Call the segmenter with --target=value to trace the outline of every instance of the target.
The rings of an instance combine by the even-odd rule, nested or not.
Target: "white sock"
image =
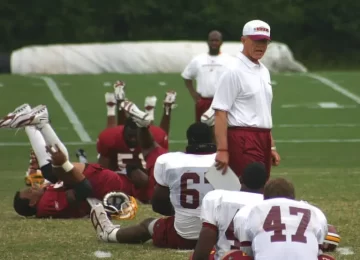
[[[40,131],[43,136],[45,140],[47,145],[52,145],[50,146],[55,147],[55,143],[59,148],[63,153],[64,153],[68,160],[69,160],[69,155],[67,150],[63,143],[62,143],[57,135],[53,129],[50,124],[46,123],[40,130]]]
[[[49,160],[51,159],[50,155],[46,152],[46,143],[43,136],[42,135],[39,130],[35,129],[37,128],[33,126],[25,126],[25,131],[29,139],[39,164],[39,168],[49,163],[48,159]]]
[[[107,116],[115,116],[116,114],[116,106],[107,106]]]
[[[145,113],[149,115],[149,118],[151,118],[151,120],[154,120],[154,113],[155,109],[151,109],[149,110],[145,110]]]
[[[109,234],[108,238],[110,242],[118,242],[117,237],[116,238],[117,233],[120,229],[121,228],[116,228]]]
[[[154,227],[156,223],[159,219],[155,219],[149,223],[148,228],[149,234],[152,236],[154,232]]]

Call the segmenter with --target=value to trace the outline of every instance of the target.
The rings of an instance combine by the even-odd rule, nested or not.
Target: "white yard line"
[[[350,128],[355,127],[360,127],[360,124],[350,123],[337,123],[333,124],[283,124],[275,125],[274,128],[325,128],[342,127],[346,127]]]
[[[360,143],[360,139],[289,139],[287,140],[276,140],[277,143]],[[30,143],[26,142],[0,142],[0,147],[17,147],[15,146],[23,147],[30,146]],[[97,144],[94,142],[64,142],[64,145],[71,146],[77,146],[92,145]],[[185,144],[188,142],[185,140],[169,140],[170,145],[171,144]]]
[[[329,79],[319,75],[310,73],[305,73],[304,75],[317,80],[336,91],[349,98],[354,101],[358,104],[360,104],[360,96],[357,95],[351,92],[338,84],[334,82]]]
[[[85,129],[83,125],[74,111],[63,95],[61,91],[54,80],[52,78],[45,76],[33,76],[36,78],[42,79],[46,84],[53,95],[55,99],[59,104],[65,114],[68,118],[74,129],[77,134],[82,142],[90,142],[92,141],[89,135]]]

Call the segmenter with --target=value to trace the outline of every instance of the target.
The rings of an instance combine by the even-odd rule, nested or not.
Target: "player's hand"
[[[272,150],[271,152],[272,164],[273,166],[277,166],[279,165],[281,160],[280,156],[276,150]]]
[[[228,166],[229,156],[228,151],[217,151],[216,157],[215,160],[216,161],[215,168],[216,166],[217,170],[221,170],[222,168],[222,174],[225,174]]]
[[[56,143],[55,146],[55,147],[50,146],[46,146],[46,150],[51,156],[51,163],[55,166],[62,166],[67,160],[66,156],[60,149]]]

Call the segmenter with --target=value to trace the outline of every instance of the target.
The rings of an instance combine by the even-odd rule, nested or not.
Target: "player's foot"
[[[149,96],[145,98],[145,103],[144,105],[145,109],[145,113],[147,113],[151,121],[154,121],[154,111],[156,104],[157,101],[157,97],[155,96]]]
[[[151,121],[151,119],[148,114],[140,110],[133,102],[129,101],[125,101],[121,103],[121,107],[131,116],[136,124],[140,127],[146,127],[150,125]]]
[[[109,107],[113,107],[117,104],[116,103],[115,93],[108,92],[106,93],[105,94],[105,101],[107,106]]]
[[[82,163],[88,163],[87,157],[85,151],[82,149],[78,149],[76,152],[76,157],[77,157],[79,162]]]
[[[116,81],[113,86],[114,90],[115,99],[118,101],[122,101],[125,100],[125,85],[126,85],[124,81]]]
[[[177,93],[174,91],[167,91],[165,97],[164,102],[164,106],[166,114],[167,115],[169,115],[171,109],[174,109],[177,105],[175,104],[176,98]]]
[[[209,126],[214,126],[215,118],[215,111],[210,107],[206,112],[205,111],[201,117],[201,122],[207,124]]]
[[[39,105],[31,110],[31,112],[19,114],[17,114],[12,122],[11,121],[10,127],[13,128],[19,128],[27,126],[34,125],[41,128],[41,126],[49,122],[47,107],[44,105]]]
[[[11,123],[15,120],[16,116],[22,113],[29,113],[31,110],[31,108],[28,103],[27,105],[26,103],[18,107],[12,112],[7,114],[8,115],[1,119],[0,120],[0,128],[9,128],[11,127]]]
[[[92,207],[90,215],[91,221],[99,239],[105,242],[116,242],[116,234],[119,229],[120,229],[120,225],[115,225],[110,221],[102,204],[100,203]]]

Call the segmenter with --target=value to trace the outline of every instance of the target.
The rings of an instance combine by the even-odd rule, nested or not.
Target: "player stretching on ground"
[[[282,178],[278,178],[269,181],[265,186],[264,191],[264,201],[259,203],[254,206],[246,206],[241,209],[234,218],[235,235],[240,242],[242,250],[248,255],[252,256],[256,259],[278,260],[299,259],[313,260],[320,259],[334,259],[326,255],[319,256],[319,249],[322,245],[328,232],[327,220],[324,214],[320,209],[305,202],[295,200],[295,193],[294,186],[288,181]]]
[[[263,164],[255,162],[248,165],[245,169],[241,177],[246,185],[242,184],[240,192],[220,190],[215,190],[208,193],[203,200],[201,211],[202,227],[199,238],[192,259],[195,260],[208,260],[210,253],[215,246],[216,253],[215,251],[214,259],[219,260],[228,251],[235,249],[240,249],[239,241],[234,237],[234,228],[233,219],[235,215],[240,209],[246,205],[253,204],[263,201],[263,197],[262,193],[267,177],[266,169]]]
[[[69,157],[67,150],[61,142],[49,123],[47,108],[41,105],[31,110],[29,105],[25,104],[11,113],[0,121],[0,128],[17,128],[24,127],[39,163],[39,166],[44,176],[49,182],[53,183],[44,188],[34,187],[28,188],[16,193],[14,200],[14,207],[17,213],[24,216],[67,218],[83,217],[89,214],[90,208],[85,201],[86,197],[90,197],[102,200],[105,194],[114,191],[121,191],[129,195],[133,194],[133,187],[127,176],[123,175],[119,175],[110,170],[102,168],[96,164],[70,163],[67,161]],[[53,162],[54,166],[48,162],[51,158],[45,149],[45,145],[59,148],[55,151],[48,151],[54,156],[61,157],[63,161]],[[135,179],[136,184],[146,186],[149,182],[147,178],[137,178],[137,171],[134,165],[130,177]],[[73,178],[67,179],[66,176],[73,176],[70,174],[59,174],[58,171],[64,168],[66,172],[70,172],[74,171],[79,172],[76,185],[72,182]],[[149,152],[149,159],[155,162],[157,155],[157,149]],[[139,130],[139,136],[151,136],[148,132],[146,128]]]
[[[105,208],[100,204],[92,208],[91,217],[92,223],[100,240],[107,242],[130,243],[143,243],[152,238],[154,246],[160,247],[186,249],[193,249],[196,244],[201,226],[200,215],[201,202],[206,193],[214,188],[206,181],[204,175],[213,163],[212,160],[216,151],[216,146],[212,143],[212,134],[210,128],[206,125],[202,123],[197,123],[190,126],[187,132],[188,145],[186,149],[186,153],[180,152],[167,153],[159,157],[156,163],[154,171],[155,178],[157,183],[155,189],[152,201],[153,210],[158,213],[170,217],[157,219],[151,218],[146,219],[138,225],[125,228],[118,228],[111,223],[103,213]]]

